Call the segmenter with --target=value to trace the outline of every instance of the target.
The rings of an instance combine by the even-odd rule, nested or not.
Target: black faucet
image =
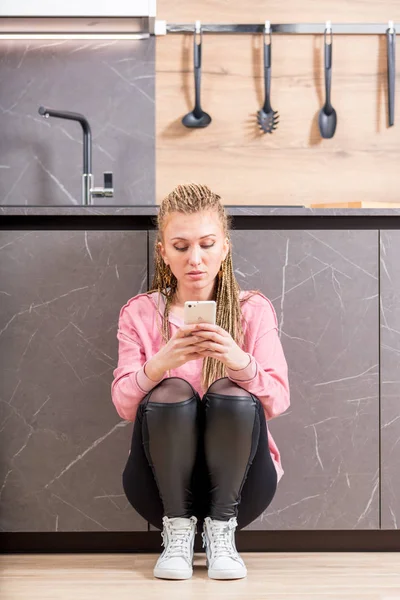
[[[77,121],[81,124],[83,131],[83,164],[82,187],[82,205],[92,205],[91,201],[93,197],[113,197],[113,185],[112,172],[104,172],[104,188],[97,188],[93,187],[92,160],[92,146],[91,129],[88,120],[82,114],[68,111],[62,111],[45,108],[41,105],[38,111],[44,118],[53,117]]]

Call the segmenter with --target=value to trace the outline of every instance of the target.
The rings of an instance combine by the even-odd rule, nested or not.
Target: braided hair
[[[154,247],[154,258],[155,266],[154,275],[151,287],[147,294],[157,291],[165,296],[166,302],[160,332],[165,343],[170,340],[170,330],[168,316],[176,294],[178,282],[171,270],[169,265],[166,265],[160,253],[159,244],[163,242],[163,232],[169,215],[173,212],[178,212],[184,214],[192,214],[204,211],[215,211],[218,215],[225,235],[230,242],[229,232],[232,222],[232,217],[226,213],[220,197],[205,185],[192,183],[179,185],[163,199],[154,223],[157,230],[157,234]],[[213,298],[216,302],[216,324],[227,331],[238,345],[242,347],[244,339],[242,320],[241,305],[259,290],[255,291],[241,300],[239,294],[241,290],[233,271],[231,247],[222,263],[216,279]],[[201,384],[205,391],[215,380],[226,376],[226,368],[222,362],[212,357],[206,356],[203,360]]]

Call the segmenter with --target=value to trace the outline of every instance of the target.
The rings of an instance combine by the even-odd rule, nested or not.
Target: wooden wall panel
[[[400,21],[400,3],[396,0],[387,0],[383,3],[375,0],[361,0],[356,2],[347,0],[326,0],[319,2],[312,0],[295,1],[291,0],[253,0],[246,2],[235,0],[202,0],[201,2],[193,0],[157,0],[157,18],[173,22],[191,22],[197,19],[201,19],[205,22],[238,23],[262,22],[266,19],[276,22],[323,22],[328,19],[339,22],[380,22],[389,20]]]
[[[194,106],[192,35],[172,34],[157,38],[156,59],[156,192],[157,204],[179,182],[196,181],[206,183],[222,195],[226,204],[310,204],[357,201],[372,202],[399,202],[398,166],[400,162],[400,93],[397,76],[396,123],[391,129],[387,125],[386,44],[384,36],[334,36],[332,102],[338,113],[338,126],[334,139],[322,140],[318,128],[318,113],[324,101],[323,36],[273,35],[272,60],[272,107],[280,112],[280,123],[274,135],[261,134],[256,121],[256,112],[262,106],[264,97],[262,35],[203,35],[202,90],[202,107],[212,116],[213,122],[204,130],[189,130],[181,124],[181,117]],[[211,3],[173,3],[167,11],[165,1],[159,4],[159,17],[178,22],[192,21],[199,16],[198,6],[211,8]],[[259,22],[253,4],[244,11],[237,2],[232,3],[223,19],[218,11],[222,3],[214,2],[216,12],[213,18],[205,13],[204,20],[216,22]],[[373,8],[372,1],[359,4],[366,12],[363,18],[349,15],[346,20],[366,21]],[[302,21],[323,19],[307,3]],[[285,21],[301,20],[295,8],[291,19],[287,7]],[[388,13],[396,7],[388,3],[385,8]],[[374,14],[375,20],[383,21],[383,15]]]

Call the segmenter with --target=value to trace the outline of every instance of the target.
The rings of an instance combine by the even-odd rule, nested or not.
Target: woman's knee
[[[143,407],[142,431],[143,443],[149,463],[152,464],[151,454],[160,465],[171,453],[175,456],[178,447],[181,450],[186,461],[195,453],[198,439],[199,417],[199,410],[200,400],[198,394],[186,380],[179,378],[169,378],[164,380],[148,395]],[[167,451],[168,447],[172,448],[171,452]]]
[[[245,422],[254,423],[259,409],[259,400],[249,392],[227,378],[221,378],[211,384],[203,398],[205,409],[207,424],[211,422],[220,426],[227,426],[230,422],[235,424],[235,427],[240,427]]]
[[[236,383],[232,381],[227,377],[225,377],[217,380],[212,383],[209,387],[207,391],[204,396],[208,398],[209,396],[218,395],[234,397],[239,397],[242,399],[248,398],[250,400],[255,400],[251,393],[246,390]]]
[[[189,382],[182,378],[176,377],[164,378],[155,388],[148,393],[148,402],[164,404],[175,404],[185,402],[198,395]]]

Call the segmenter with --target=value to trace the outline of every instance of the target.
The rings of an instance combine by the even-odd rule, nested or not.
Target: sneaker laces
[[[232,518],[227,522],[221,525],[221,522],[216,523],[210,520],[211,536],[210,542],[212,547],[212,554],[213,558],[220,558],[218,557],[237,555],[237,552],[233,546],[232,537],[232,532],[237,526],[236,518]],[[206,546],[206,533],[202,532],[203,548]]]
[[[177,557],[181,557],[183,556],[190,561],[190,550],[189,543],[192,531],[193,521],[191,518],[191,523],[185,526],[175,527],[173,523],[166,517],[163,518],[163,523],[166,530],[161,533],[163,541],[161,545],[165,547],[165,551],[164,558]],[[169,538],[168,547],[166,543]]]

